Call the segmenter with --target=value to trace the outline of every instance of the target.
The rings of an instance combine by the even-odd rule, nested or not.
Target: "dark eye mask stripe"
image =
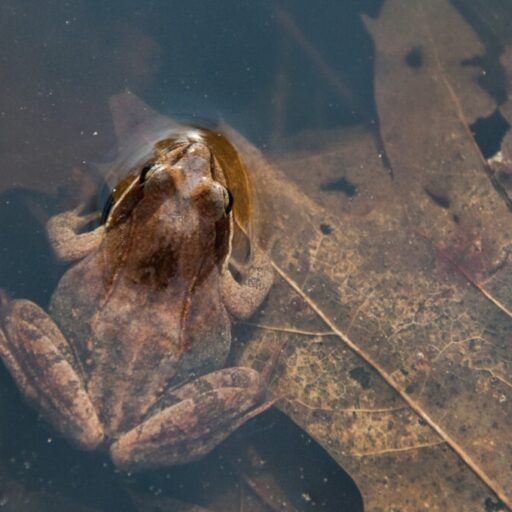
[[[139,178],[139,182],[141,186],[143,186],[145,182],[148,172],[152,169],[153,165],[154,164],[147,164],[142,168],[141,173]]]
[[[110,193],[107,200],[102,212],[101,219],[101,225],[104,225],[106,222],[110,212],[114,204],[114,200],[113,193]]]

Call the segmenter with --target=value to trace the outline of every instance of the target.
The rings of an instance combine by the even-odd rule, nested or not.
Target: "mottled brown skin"
[[[272,271],[267,258],[258,255],[245,282],[237,283],[228,270],[233,219],[226,209],[228,200],[223,173],[207,145],[197,140],[185,140],[166,149],[156,148],[150,170],[135,178],[115,202],[104,225],[86,234],[77,234],[78,229],[90,219],[80,217],[78,209],[50,219],[48,230],[58,256],[66,261],[80,260],[65,273],[51,299],[50,316],[29,300],[12,301],[3,312],[0,339],[0,354],[22,392],[54,427],[76,445],[84,449],[108,448],[116,466],[133,470],[190,462],[210,450],[243,422],[266,408],[264,379],[252,368],[223,368],[230,349],[230,317],[247,318],[264,300],[272,284]]]

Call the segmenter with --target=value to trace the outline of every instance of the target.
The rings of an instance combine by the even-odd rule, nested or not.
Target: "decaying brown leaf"
[[[446,0],[428,2],[388,0],[379,19],[368,24],[376,45],[375,91],[383,143],[392,168],[392,175],[380,164],[372,142],[357,135],[347,143],[341,136],[281,159],[280,166],[299,188],[265,165],[251,148],[246,149],[249,166],[257,167],[258,177],[275,211],[272,221],[277,235],[273,256],[279,280],[251,335],[264,344],[288,337],[288,353],[273,389],[283,395],[282,409],[314,437],[352,474],[363,494],[367,511],[392,510],[489,510],[512,509],[512,391],[512,348],[509,337],[512,330],[511,213],[504,198],[494,187],[484,161],[468,129],[475,116],[487,115],[495,107],[474,82],[478,69],[463,65],[481,50],[478,39]],[[259,343],[249,344],[244,357],[257,358]]]

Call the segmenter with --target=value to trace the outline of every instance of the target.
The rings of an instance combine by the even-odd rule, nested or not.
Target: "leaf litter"
[[[257,170],[258,181],[275,211],[271,221],[277,234],[272,256],[279,279],[252,335],[257,340],[246,347],[245,359],[257,358],[258,344],[275,343],[278,338],[288,337],[287,355],[273,389],[288,391],[280,407],[319,442],[354,477],[364,497],[365,510],[512,510],[511,365],[512,293],[510,209],[489,175],[488,165],[471,135],[469,124],[497,107],[476,82],[481,69],[463,64],[484,51],[480,40],[449,2],[438,0],[431,2],[388,0],[378,20],[366,20],[376,46],[375,91],[382,141],[393,172],[387,174],[372,134],[352,133],[306,134],[289,143],[289,155],[275,157],[283,175],[267,166],[250,147],[245,156]],[[343,178],[357,187],[357,194],[333,193],[321,184]]]

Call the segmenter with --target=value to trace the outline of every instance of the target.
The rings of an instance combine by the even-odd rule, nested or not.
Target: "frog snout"
[[[197,157],[205,160],[209,165],[211,153],[209,147],[205,143],[198,141],[200,142],[194,142],[190,144],[186,150],[187,154],[193,157]]]

